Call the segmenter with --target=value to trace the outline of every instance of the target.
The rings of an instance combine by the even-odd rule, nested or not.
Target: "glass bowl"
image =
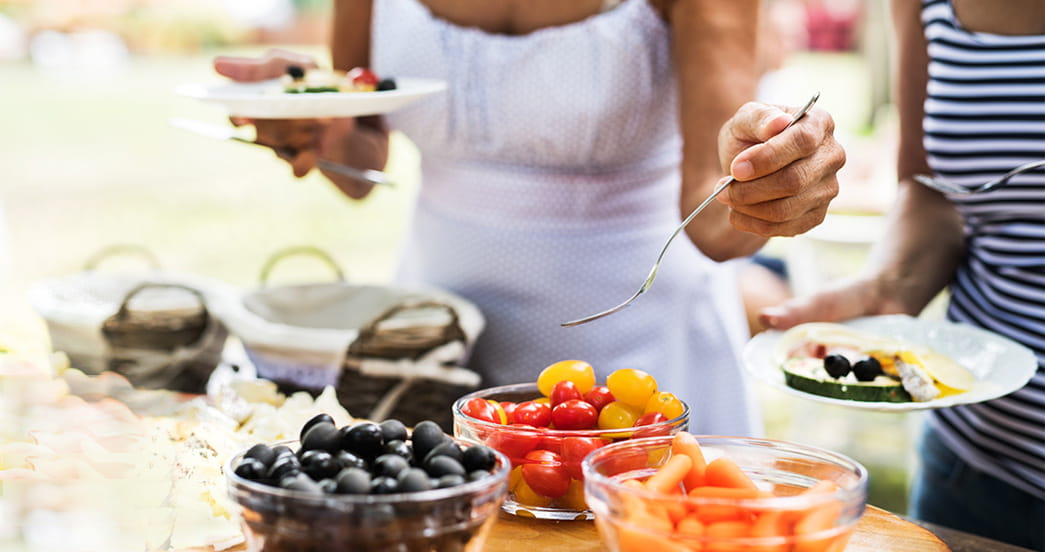
[[[717,497],[659,493],[625,483],[632,479],[643,479],[657,471],[671,455],[672,437],[658,437],[617,443],[592,452],[582,463],[587,501],[595,513],[595,520],[602,539],[611,552],[647,552],[655,547],[667,550],[726,550],[742,552],[771,552],[796,550],[824,552],[836,552],[844,549],[866,505],[867,470],[859,463],[841,454],[789,442],[731,437],[696,436],[707,462],[724,455],[732,459],[763,493],[760,498]],[[828,491],[800,493],[824,481],[829,481]],[[644,512],[659,512],[667,515],[655,519],[644,517]]]
[[[519,425],[503,425],[477,419],[465,414],[462,409],[469,400],[477,397],[489,400],[520,402],[542,397],[536,383],[523,383],[483,389],[459,398],[452,407],[455,437],[478,442],[506,455],[512,464],[508,493],[501,508],[507,513],[520,516],[556,520],[594,520],[594,514],[585,502],[581,460],[595,448],[640,437],[669,436],[688,428],[689,408],[684,402],[682,415],[660,423],[621,429],[560,430]],[[542,457],[532,455],[532,451],[548,451],[555,454]],[[560,495],[564,483],[567,492]]]
[[[323,552],[334,550],[397,552],[477,552],[481,551],[507,491],[510,462],[503,454],[495,453],[497,461],[489,477],[448,488],[406,493],[355,495],[345,494],[315,495],[268,485],[240,477],[233,472],[246,450],[230,459],[224,468],[230,495],[240,508],[242,526],[248,552]],[[287,445],[296,449],[296,440],[271,445]],[[455,439],[463,448],[474,444]]]

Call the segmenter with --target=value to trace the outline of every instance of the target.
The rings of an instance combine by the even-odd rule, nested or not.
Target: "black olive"
[[[370,492],[374,494],[389,494],[398,492],[398,484],[395,478],[384,476],[372,478]]]
[[[289,447],[285,445],[278,445],[274,447],[273,446],[272,450],[274,454],[274,460],[284,455],[294,455],[294,451]]]
[[[340,442],[340,435],[334,424],[318,423],[308,430],[302,440],[301,449],[305,451],[312,450],[324,450],[333,453],[339,450]]]
[[[408,461],[402,457],[394,454],[386,454],[380,456],[374,461],[372,471],[375,476],[381,476],[396,477],[404,470],[408,469],[410,466]]]
[[[258,460],[264,465],[266,469],[271,466],[276,457],[276,452],[271,448],[264,444],[257,444],[248,449],[244,456],[244,460],[249,458]]]
[[[338,484],[335,480],[328,478],[319,481],[318,484],[325,494],[332,494],[336,493],[337,488]]]
[[[301,458],[302,471],[317,481],[336,475],[343,468],[335,457],[325,450],[308,450]]]
[[[422,465],[435,456],[448,456],[455,459],[459,462],[463,462],[463,454],[457,443],[450,439],[446,439],[430,451],[425,457]]]
[[[482,445],[475,445],[467,448],[463,451],[462,466],[469,472],[477,470],[482,470],[488,472],[493,468],[496,463],[496,457],[491,449]]]
[[[299,475],[285,478],[280,480],[280,487],[285,489],[308,493],[309,494],[323,494],[323,489],[314,481],[304,474],[297,474]]]
[[[476,470],[470,471],[467,475],[467,479],[469,482],[476,481],[483,479],[489,475],[489,472],[484,470]]]
[[[426,458],[429,452],[448,438],[439,425],[433,421],[429,420],[424,420],[415,425],[412,434],[412,442],[414,457],[416,461],[421,462]]]
[[[862,360],[855,363],[852,369],[857,380],[865,382],[874,380],[879,375],[884,374],[883,370],[879,361],[873,357],[869,357],[868,359]]]
[[[276,459],[268,471],[267,478],[273,481],[279,481],[291,475],[297,474],[302,471],[301,463],[297,456],[292,455],[282,455]]]
[[[254,481],[262,480],[266,477],[268,469],[262,461],[256,458],[245,457],[234,470],[235,474],[243,478]]]
[[[851,368],[849,360],[845,356],[839,355],[826,355],[823,360],[823,365],[826,372],[833,378],[842,378],[850,372]]]
[[[397,82],[392,78],[380,79],[376,86],[376,91],[395,90],[397,87]]]
[[[394,440],[385,443],[382,454],[392,454],[400,456],[409,461],[412,459],[412,451],[409,445],[403,441],[399,440]]]
[[[351,467],[368,470],[369,468],[367,461],[355,454],[347,451],[341,450],[336,453],[334,457],[342,469]]]
[[[397,477],[397,484],[400,492],[416,492],[429,490],[432,488],[432,484],[428,476],[425,471],[419,468],[409,468],[400,472]]]
[[[371,486],[371,475],[365,470],[357,468],[346,468],[339,473],[336,478],[337,484],[337,493],[344,494],[366,494],[370,492]]]
[[[455,474],[447,474],[449,475],[444,475],[438,478],[435,487],[438,488],[446,488],[464,484],[466,481],[463,476]]]
[[[401,421],[394,419],[389,419],[381,422],[379,425],[386,443],[393,441],[406,441],[408,437],[407,427]]]
[[[371,459],[381,454],[384,444],[384,440],[381,428],[377,424],[370,422],[363,422],[350,426],[346,426],[340,430],[340,448],[356,454],[365,459]]]
[[[447,475],[457,474],[455,475],[465,476],[466,472],[461,463],[451,457],[441,455],[430,458],[424,465],[425,471],[432,477],[438,478]]]
[[[299,434],[299,438],[303,441],[306,434],[312,427],[319,423],[327,423],[331,425],[335,425],[334,419],[328,414],[324,413],[320,413],[311,418],[303,425]]]
[[[296,79],[300,79],[304,77],[305,73],[304,69],[300,66],[296,65],[288,65],[286,68],[286,72],[291,78]]]

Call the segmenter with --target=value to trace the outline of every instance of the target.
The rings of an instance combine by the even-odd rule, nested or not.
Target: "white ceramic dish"
[[[925,346],[947,355],[972,372],[977,382],[969,391],[924,402],[868,402],[838,399],[812,394],[794,389],[786,385],[779,363],[777,346],[784,332],[772,330],[760,333],[748,342],[743,353],[744,367],[752,377],[773,387],[803,398],[825,403],[860,409],[897,412],[930,409],[982,402],[1008,394],[1024,386],[1035,373],[1037,366],[1036,358],[1031,350],[1003,336],[972,326],[941,320],[925,320],[902,315],[890,315],[860,318],[841,323],[854,329]]]
[[[392,90],[369,92],[332,92],[292,94],[283,92],[281,83],[278,79],[253,83],[226,82],[217,84],[186,84],[176,88],[176,93],[223,107],[228,115],[255,118],[300,118],[351,117],[383,114],[402,108],[423,98],[445,90],[446,82],[441,80],[417,78],[396,78],[397,88]]]

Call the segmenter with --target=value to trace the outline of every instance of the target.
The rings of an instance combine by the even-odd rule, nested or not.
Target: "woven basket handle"
[[[451,316],[450,325],[452,339],[465,339],[465,333],[460,325],[459,318],[456,310],[450,305],[441,301],[427,300],[408,300],[391,307],[360,330],[356,341],[361,342],[374,336],[380,323],[393,317],[402,311],[429,308],[440,308],[446,310]]]
[[[266,286],[270,273],[278,262],[288,257],[296,255],[309,255],[318,258],[326,263],[334,272],[338,281],[345,281],[345,277],[343,271],[333,258],[326,252],[314,246],[294,246],[279,251],[272,255],[262,267],[259,279],[262,287]]]
[[[200,303],[200,310],[206,313],[206,302],[201,292],[191,287],[179,284],[167,283],[152,283],[148,282],[139,285],[126,294],[115,317],[117,320],[123,320],[127,318],[130,310],[128,306],[131,299],[142,291],[152,288],[168,288],[179,289],[187,291],[194,295]]]
[[[143,258],[149,263],[149,267],[153,269],[160,269],[160,264],[156,256],[149,250],[143,246],[131,244],[117,244],[103,248],[90,257],[85,263],[84,268],[87,271],[94,271],[102,261],[115,256],[123,254],[132,254]]]

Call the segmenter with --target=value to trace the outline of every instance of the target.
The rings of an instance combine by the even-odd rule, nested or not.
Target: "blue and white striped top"
[[[967,255],[952,283],[948,319],[978,326],[1018,341],[1037,353],[1038,371],[1026,387],[994,401],[934,411],[930,421],[952,449],[974,466],[1039,498],[1045,498],[1045,269],[1045,168],[1013,178],[1007,187],[974,196],[950,196],[966,222]],[[929,63],[924,122],[924,142],[930,167],[938,176],[971,186],[996,177],[1021,164],[1045,158],[1045,35],[999,35],[965,31],[955,16],[949,0],[925,0],[921,17],[928,46]]]

